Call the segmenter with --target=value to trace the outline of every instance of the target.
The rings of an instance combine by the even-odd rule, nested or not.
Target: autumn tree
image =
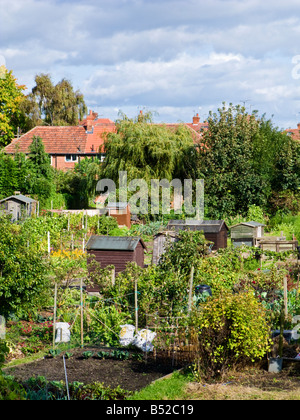
[[[0,147],[7,146],[17,133],[18,127],[20,126],[22,119],[22,113],[20,109],[20,104],[24,96],[23,91],[25,90],[25,86],[17,84],[17,79],[13,76],[12,71],[8,71],[4,66],[1,66],[0,71]]]
[[[53,83],[49,74],[40,74],[35,77],[36,84],[33,88],[31,93],[27,95],[26,99],[22,104],[22,109],[27,118],[27,128],[30,129],[37,125],[44,125],[44,124],[53,126],[66,125],[77,125],[79,119],[82,119],[87,110],[83,95],[79,90],[75,91],[70,81],[63,79],[55,85]]]

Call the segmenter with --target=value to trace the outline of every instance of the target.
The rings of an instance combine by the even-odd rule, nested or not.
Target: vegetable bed
[[[106,386],[113,388],[120,386],[123,390],[134,391],[140,390],[155,380],[164,376],[170,373],[175,369],[170,360],[157,356],[155,361],[153,355],[149,353],[146,361],[143,354],[139,353],[138,354],[119,350],[110,350],[111,356],[107,357],[108,349],[92,348],[85,347],[84,349],[73,349],[68,351],[68,358],[65,358],[68,382],[80,382],[86,384],[97,382],[103,383]],[[45,357],[44,359],[33,362],[4,369],[5,373],[12,375],[19,381],[24,381],[32,377],[43,376],[49,381],[65,381],[65,377],[63,359],[64,352],[54,357]]]

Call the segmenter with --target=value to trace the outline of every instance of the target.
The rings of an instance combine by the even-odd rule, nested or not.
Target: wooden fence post
[[[82,277],[80,280],[80,306],[81,324],[81,348],[83,348],[83,290]]]
[[[288,315],[287,294],[287,277],[285,276],[283,281],[284,291],[284,310],[285,318],[286,320]]]
[[[57,303],[57,283],[55,283],[54,298],[54,307],[53,324],[53,350],[55,347],[55,337],[56,321],[56,313],[57,307],[56,309]]]
[[[194,266],[192,266],[190,274],[190,280],[189,289],[189,293],[188,310],[188,314],[190,314],[192,306],[193,289],[193,284],[194,270]]]
[[[137,287],[137,276],[135,276],[135,331],[137,335],[138,331],[138,305],[137,292],[138,294]]]

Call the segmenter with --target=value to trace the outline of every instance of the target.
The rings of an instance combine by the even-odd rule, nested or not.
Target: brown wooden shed
[[[128,203],[124,202],[110,202],[106,205],[105,209],[108,215],[115,218],[117,221],[119,226],[127,226],[130,230],[131,224],[131,216],[130,209]]]
[[[128,262],[134,262],[141,267],[144,267],[144,251],[147,249],[144,243],[140,237],[126,237],[104,236],[92,235],[86,246],[87,254],[95,256],[96,261],[100,263],[103,268],[109,265],[114,265],[116,275],[120,272],[124,271]]]
[[[167,230],[173,230],[177,231],[182,230],[203,231],[206,240],[213,242],[214,244],[212,248],[214,250],[227,247],[227,239],[229,230],[224,220],[170,220],[167,226]]]

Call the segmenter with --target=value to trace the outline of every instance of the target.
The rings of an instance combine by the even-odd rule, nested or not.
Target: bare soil
[[[172,372],[180,367],[172,367],[172,360],[168,360],[164,357],[157,356],[155,361],[153,354],[149,354],[146,360],[134,360],[131,356],[128,360],[100,359],[96,355],[100,349],[92,347],[88,348],[84,346],[84,349],[75,349],[70,350],[73,354],[71,358],[65,360],[66,364],[67,378],[69,383],[77,381],[85,384],[89,384],[95,382],[99,382],[112,388],[120,387],[125,390],[130,391],[138,391],[156,380]],[[15,379],[22,382],[32,377],[43,376],[49,381],[65,381],[65,376],[63,358],[63,352],[61,354],[53,358],[48,357],[29,363],[3,369],[8,374],[13,375]],[[94,352],[94,356],[88,359],[83,359],[82,352],[90,350]]]

